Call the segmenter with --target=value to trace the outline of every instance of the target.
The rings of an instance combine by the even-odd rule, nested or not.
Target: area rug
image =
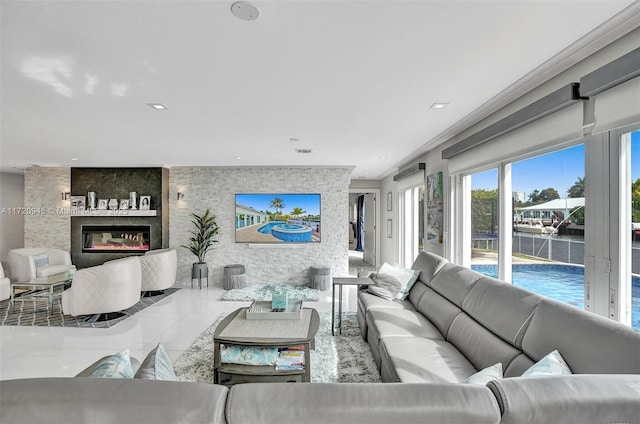
[[[280,293],[287,292],[289,301],[307,301],[316,302],[319,298],[319,291],[303,285],[285,284],[248,284],[245,288],[239,289],[233,289],[229,290],[218,299],[225,301],[249,301],[256,300],[271,301],[273,293]]]
[[[43,301],[34,301],[16,302],[14,308],[9,309],[9,300],[0,301],[0,325],[7,326],[38,326],[61,327],[100,328],[109,328],[123,321],[139,312],[177,292],[180,288],[169,288],[164,291],[164,293],[149,297],[142,297],[139,302],[124,311],[125,315],[111,320],[91,323],[84,321],[85,316],[80,316],[76,317],[62,314],[61,305],[59,301],[54,301],[53,310],[50,315]]]
[[[339,336],[331,336],[331,313],[320,313],[320,326],[315,339],[315,350],[311,350],[311,379],[313,383],[326,383],[330,382],[353,383],[382,382],[368,345],[361,337],[355,314],[345,314],[343,322],[343,333]],[[173,364],[176,375],[180,381],[213,383],[213,335],[218,324],[224,318],[225,314],[221,314],[213,325],[200,335],[192,345]]]

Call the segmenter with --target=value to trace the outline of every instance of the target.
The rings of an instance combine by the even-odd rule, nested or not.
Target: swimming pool
[[[584,309],[584,268],[580,266],[547,264],[517,264],[512,267],[514,285],[521,287],[528,290]],[[640,278],[632,276],[632,327],[640,331]],[[497,279],[497,265],[471,265],[471,269]]]
[[[312,242],[312,228],[298,224],[291,224],[280,221],[273,221],[259,228],[257,231],[263,234],[270,234],[279,239],[286,242]]]

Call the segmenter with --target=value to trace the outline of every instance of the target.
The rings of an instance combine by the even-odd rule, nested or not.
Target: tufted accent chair
[[[0,301],[3,300],[9,299],[10,295],[10,279],[5,277],[4,270],[0,263]]]
[[[101,265],[78,270],[75,274],[70,288],[62,292],[62,305],[63,313],[74,316],[96,314],[105,314],[126,309],[137,303],[140,299],[141,277],[140,257],[133,256],[125,258],[109,261]]]
[[[142,274],[142,278],[141,291],[157,291],[164,290],[171,287],[175,284],[177,269],[177,254],[175,249],[160,249],[148,251],[140,257]]]
[[[69,252],[64,250],[51,248],[20,248],[10,250],[8,254],[9,275],[12,281],[21,282],[32,280],[36,278],[45,277],[66,272],[76,268],[72,264]]]

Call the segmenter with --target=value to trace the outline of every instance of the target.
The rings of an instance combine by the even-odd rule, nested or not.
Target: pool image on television
[[[248,193],[235,195],[235,224],[236,232],[235,239],[237,243],[319,243],[321,239],[321,195],[317,193],[291,194],[279,193]]]

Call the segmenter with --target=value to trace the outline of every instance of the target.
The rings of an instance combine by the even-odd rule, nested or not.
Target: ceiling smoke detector
[[[239,1],[232,4],[231,9],[233,15],[240,19],[247,20],[255,20],[259,17],[260,13],[258,9],[253,5],[247,2],[243,1]]]
[[[295,152],[299,154],[310,154],[312,153],[312,149],[295,149]]]

